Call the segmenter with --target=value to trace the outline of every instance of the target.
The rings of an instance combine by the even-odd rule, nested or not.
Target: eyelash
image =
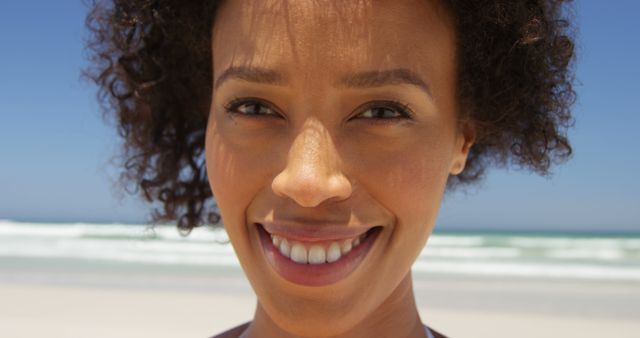
[[[392,111],[398,113],[399,116],[383,118],[378,117],[362,118],[363,119],[370,123],[392,123],[404,120],[413,120],[414,116],[412,109],[406,104],[396,101],[390,100],[392,101],[375,101],[369,102],[365,104],[361,107],[355,110],[359,112],[352,118],[358,118],[366,112],[373,109],[383,109]]]
[[[224,108],[227,113],[252,118],[262,118],[269,117],[282,118],[282,115],[269,103],[264,100],[255,98],[235,98],[225,105]],[[384,118],[378,117],[360,118],[363,120],[368,120],[369,123],[392,123],[397,122],[400,120],[412,120],[414,115],[409,105],[396,101],[390,100],[392,101],[375,101],[369,102],[357,109],[358,113],[350,119],[358,119],[363,113],[373,109],[381,109],[390,110],[399,114],[398,116]],[[239,111],[239,108],[244,105],[257,105],[270,110],[274,113],[271,114],[249,113]],[[257,110],[262,112],[262,109]]]
[[[224,106],[225,111],[230,114],[239,115],[248,117],[252,118],[265,117],[282,117],[277,112],[273,105],[261,99],[253,98],[235,98]],[[247,104],[258,105],[269,109],[275,113],[273,114],[251,114],[244,112],[240,112],[238,109],[242,106]]]

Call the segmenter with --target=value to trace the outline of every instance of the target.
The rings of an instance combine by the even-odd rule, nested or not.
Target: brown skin
[[[358,330],[357,317],[377,318],[388,327],[414,328],[411,323],[399,324],[385,317],[403,309],[415,314],[415,305],[407,305],[398,286],[409,280],[407,263],[431,232],[436,205],[421,206],[422,224],[411,223],[402,203],[392,199],[410,195],[402,189],[412,172],[429,190],[420,189],[416,198],[437,204],[440,198],[430,198],[443,182],[435,163],[446,169],[445,149],[451,150],[449,168],[452,174],[447,182],[449,188],[477,182],[489,167],[513,166],[545,175],[552,166],[569,158],[572,150],[565,133],[572,122],[570,109],[575,97],[572,86],[574,52],[570,8],[565,0],[512,1],[442,0],[449,13],[439,9],[434,21],[433,4],[412,4],[411,13],[374,11],[366,1],[316,1],[323,9],[321,18],[299,6],[285,6],[272,2],[242,2],[251,13],[250,22],[245,14],[232,19],[247,23],[240,31],[226,30],[229,46],[215,42],[222,50],[235,45],[238,50],[214,51],[216,64],[222,54],[232,54],[236,63],[258,65],[274,58],[271,51],[295,59],[286,66],[270,65],[288,76],[289,86],[252,86],[253,94],[273,96],[283,132],[268,138],[274,125],[254,123],[235,115],[236,127],[254,126],[247,139],[210,137],[219,121],[209,121],[212,93],[215,97],[214,112],[220,112],[220,98],[213,86],[212,27],[226,16],[217,12],[224,0],[95,0],[87,17],[89,65],[84,73],[97,84],[105,117],[114,122],[122,139],[122,185],[129,192],[138,193],[154,205],[152,216],[156,222],[174,222],[186,233],[196,226],[218,224],[219,218],[210,184],[217,190],[231,190],[228,182],[209,182],[208,177],[231,178],[240,191],[218,197],[240,258],[261,300],[254,326],[271,323],[290,330],[307,324],[288,325],[282,311],[308,307],[303,314],[323,309],[355,310],[330,327],[335,331]],[[264,265],[255,246],[255,230],[249,222],[278,216],[333,217],[346,226],[389,220],[369,260],[384,260],[373,270],[369,261],[344,281],[325,288],[333,291],[318,301],[318,292],[285,283]],[[384,95],[407,95],[396,99],[408,104],[421,94],[412,89],[373,88],[356,90],[331,86],[337,74],[390,65],[409,61],[430,85],[432,101],[423,99],[410,105],[437,124],[443,123],[438,114],[457,110],[459,126],[452,135],[450,125],[425,136],[426,160],[397,164],[415,155],[409,138],[393,136],[398,125],[367,123],[371,117],[356,104]],[[443,102],[442,67],[434,68],[435,49],[416,62],[408,59],[434,42],[414,37],[439,20],[447,28],[452,20],[456,33],[455,64],[457,99]],[[240,166],[252,158],[234,151],[244,148],[265,158],[277,150],[280,156],[251,171]],[[454,161],[460,132],[468,145],[475,131],[475,141],[465,161]],[[212,175],[212,162],[203,160],[205,142],[211,155],[224,157],[217,168],[229,176]],[[339,50],[311,42],[315,32],[306,25],[325,25],[320,38],[331,46],[348,46]],[[260,55],[247,50],[246,32],[261,35]],[[259,3],[288,17],[278,21],[255,5]],[[258,152],[250,145],[260,133],[269,147],[259,143],[268,152]],[[405,132],[412,133],[428,120],[420,119],[405,124]],[[392,268],[386,259],[403,251],[410,252]],[[357,141],[379,144],[372,153],[359,149]],[[398,52],[411,37],[418,41],[404,55]],[[365,286],[378,282],[375,288],[352,290],[353,279]],[[340,298],[355,295],[362,296],[358,304],[342,302]],[[373,35],[374,29],[393,20],[393,27]],[[408,150],[390,157],[385,155],[405,145]],[[237,337],[245,327],[226,332],[225,336]],[[428,175],[416,169],[422,164],[433,170]],[[417,229],[414,239],[408,239],[406,229]],[[283,299],[264,292],[271,286]],[[221,88],[231,86],[238,86],[238,81],[230,81]],[[265,42],[264,31],[275,34]],[[390,274],[373,279],[381,270]],[[235,174],[234,168],[249,174],[243,176]],[[331,158],[324,169],[316,166]],[[359,119],[340,118],[340,113]],[[211,142],[220,142],[217,149],[211,147]],[[318,150],[303,152],[307,146]],[[209,136],[204,134],[210,122]],[[353,137],[345,143],[345,134]],[[325,67],[318,77],[318,67]]]
[[[395,290],[408,279],[407,256],[393,269],[386,260],[373,271],[367,261],[343,283],[325,288],[340,292],[325,294],[324,303],[315,301],[319,293],[284,283],[258,259],[254,265],[250,257],[260,258],[249,223],[268,216],[281,218],[294,215],[334,217],[349,226],[390,219],[369,260],[385,259],[407,241],[409,255],[430,235],[437,206],[429,204],[411,212],[425,212],[422,224],[409,223],[411,217],[393,197],[406,198],[410,193],[401,190],[412,172],[429,190],[420,189],[416,199],[439,203],[432,195],[443,182],[434,162],[446,169],[445,148],[450,150],[451,173],[463,172],[449,177],[448,188],[477,182],[489,167],[513,166],[544,175],[572,154],[566,131],[572,122],[574,46],[569,1],[561,0],[440,0],[449,13],[439,9],[434,21],[433,3],[412,4],[411,13],[374,11],[367,1],[315,1],[323,10],[320,18],[301,6],[285,6],[272,2],[242,2],[252,14],[249,22],[246,14],[226,19],[247,23],[240,31],[226,30],[226,39],[240,50],[214,50],[216,64],[222,54],[232,54],[236,63],[258,65],[274,58],[271,52],[295,58],[288,66],[270,65],[289,77],[289,86],[253,86],[254,94],[275,97],[283,133],[268,137],[273,127],[236,117],[237,127],[254,126],[248,139],[211,137],[216,121],[209,121],[212,93],[215,97],[214,112],[220,111],[220,98],[213,86],[212,27],[226,16],[217,12],[224,0],[95,0],[87,17],[89,64],[84,73],[98,85],[104,116],[116,125],[122,141],[122,187],[154,204],[152,218],[158,222],[174,222],[186,233],[198,225],[217,225],[219,218],[210,184],[217,190],[230,190],[231,182],[209,182],[208,177],[231,178],[241,191],[218,197],[237,249],[262,302],[255,319],[266,318],[281,328],[291,329],[281,315],[285,301],[265,293],[268,288],[291,301],[308,306],[306,314],[329,304],[340,310],[340,297],[359,291],[361,305],[346,304],[355,311],[331,328],[340,331],[354,323],[359,315],[370,320],[375,312],[387,326],[398,325],[384,316],[397,310],[386,304],[387,313],[377,310],[392,299],[415,315],[415,306],[406,304]],[[401,162],[416,155],[406,137],[394,137],[394,130],[403,129],[392,124],[367,124],[368,119],[340,119],[340,114],[371,118],[356,105],[382,95],[407,95],[396,99],[430,115],[434,124],[443,123],[438,114],[457,110],[459,122],[470,120],[473,124],[460,123],[457,131],[449,135],[450,125],[425,136],[425,162]],[[395,65],[399,62],[411,63],[430,85],[432,101],[413,102],[419,94],[413,88],[401,91],[389,87],[362,89],[330,88],[337,73]],[[443,102],[442,67],[433,69],[437,51],[433,49],[416,62],[408,59],[434,42],[414,36],[439,21],[444,27],[455,26],[456,36],[455,66],[457,99]],[[230,151],[244,148],[265,158],[277,149],[279,156],[252,171],[241,167],[240,159],[250,164],[248,156]],[[211,122],[207,156],[226,156],[217,168],[230,176],[212,176],[212,163],[203,161],[206,127]],[[468,144],[475,131],[475,141],[465,161],[454,161],[459,132]],[[381,281],[375,289],[351,290],[351,281],[373,276],[386,269],[390,275],[360,283],[365,286]],[[246,32],[261,35],[260,55],[247,50]],[[312,24],[325,26],[320,38],[333,48],[321,48],[313,39]],[[250,145],[261,132],[268,147],[259,153]],[[255,5],[261,4],[288,17],[277,21]],[[410,134],[428,121],[420,118],[403,128]],[[358,141],[379,144],[371,153],[358,148]],[[406,54],[399,53],[408,39],[418,40]],[[407,239],[405,229],[417,229],[414,240]],[[393,27],[373,35],[375,28],[391,23]],[[415,168],[422,165],[433,170],[427,175]],[[409,148],[389,158],[393,148]],[[242,177],[233,172],[234,167],[249,173]],[[331,158],[324,170],[316,166]],[[238,336],[241,332],[230,330],[226,336]],[[268,32],[279,34],[265,38],[265,24]],[[237,80],[220,86],[238,86]],[[317,151],[301,151],[306,147],[316,147]],[[225,147],[210,148],[213,141]],[[329,185],[317,184],[328,177]],[[345,143],[345,133],[354,138]],[[318,77],[318,67],[325,67]]]
[[[451,15],[434,1],[365,1],[353,2],[331,1],[239,0],[226,2],[217,12],[213,32],[213,77],[215,86],[205,140],[207,173],[231,242],[258,297],[258,303],[254,319],[244,332],[243,337],[426,337],[414,301],[410,268],[431,234],[448,178],[462,171],[475,136],[473,126],[460,118],[456,84],[456,37]],[[313,287],[293,284],[279,276],[264,258],[255,223],[293,220],[300,220],[300,227],[312,220],[359,228],[383,226],[382,231],[365,259],[353,273],[335,284]],[[398,81],[375,85],[354,80],[355,75],[401,68],[416,75],[428,88]],[[220,82],[220,75],[231,67],[248,69],[243,78],[229,77]],[[268,70],[273,83],[265,83],[255,76],[255,69]],[[412,110],[412,117],[405,116],[391,102],[398,102]],[[237,106],[231,103],[243,98],[254,100]],[[261,116],[245,114],[259,107]]]
[[[207,0],[95,0],[87,17],[89,65],[84,73],[97,84],[104,114],[117,128],[123,143],[118,159],[122,161],[121,186],[132,194],[139,194],[154,206],[151,216],[155,222],[174,222],[185,234],[198,225],[219,225],[219,217],[206,173],[203,157],[205,133],[213,89],[212,78],[211,35],[218,7],[225,1]],[[448,178],[448,189],[475,183],[492,167],[514,167],[546,175],[554,165],[567,160],[572,152],[566,133],[573,121],[570,109],[575,97],[572,85],[575,55],[570,0],[513,1],[509,0],[441,0],[442,5],[450,11],[457,33],[457,87],[461,114],[474,122],[476,138],[462,173]],[[346,32],[359,33],[367,41],[366,27],[354,27],[346,18],[342,25]]]

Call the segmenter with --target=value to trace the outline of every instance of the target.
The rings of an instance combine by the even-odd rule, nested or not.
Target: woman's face
[[[410,279],[410,268],[432,231],[448,176],[462,171],[473,133],[457,120],[455,40],[451,19],[445,9],[430,1],[322,1],[238,0],[225,2],[216,15],[213,33],[214,90],[206,139],[207,171],[229,238],[263,308],[273,321],[300,334],[312,332],[340,333],[388,305],[397,286]]]

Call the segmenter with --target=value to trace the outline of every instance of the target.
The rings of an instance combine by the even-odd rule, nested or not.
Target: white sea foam
[[[579,248],[572,248],[568,249],[559,249],[549,250],[546,254],[547,256],[552,258],[569,259],[587,259],[607,261],[615,261],[623,259],[625,255],[623,251],[618,249],[601,249]]]
[[[167,225],[158,225],[154,227],[146,225],[128,224],[101,224],[79,223],[28,223],[0,220],[0,236],[23,237],[45,237],[68,238],[99,237],[125,237],[147,239],[186,240],[191,242],[204,241],[204,242],[213,241],[223,242],[228,239],[223,231],[213,230],[209,228],[195,228],[190,235],[186,237],[181,235],[175,226]]]
[[[481,246],[484,242],[484,238],[481,236],[459,236],[439,235],[435,235],[428,239],[428,246],[462,247],[466,247]]]
[[[539,236],[487,234],[460,234],[450,235],[434,234],[414,265],[414,270],[436,273],[557,278],[640,280],[640,237],[618,238]],[[136,264],[215,266],[240,266],[230,244],[220,244],[228,241],[225,232],[205,227],[194,229],[189,236],[183,238],[174,226],[157,226],[152,229],[145,225],[69,223],[65,224],[24,223],[0,220],[0,256],[8,259],[24,257],[39,259],[75,259]]]
[[[640,239],[636,238],[576,238],[562,237],[558,238],[552,237],[529,237],[513,236],[508,241],[508,245],[523,248],[549,248],[553,249],[557,248],[561,249],[574,247],[579,248],[607,248],[640,249]]]
[[[0,249],[0,256],[15,257],[46,258],[44,259],[59,258],[109,261],[139,263],[164,264],[215,265],[238,265],[237,259],[230,245],[223,245],[213,244],[208,246],[198,243],[149,243],[138,241],[123,241],[89,240],[82,241],[76,240],[65,240],[53,242],[44,240],[36,240],[32,241],[23,241],[12,244],[4,242]]]
[[[621,280],[640,281],[640,268],[614,267],[602,265],[584,264],[565,264],[559,265],[549,264],[531,263],[525,264],[521,262],[457,262],[435,261],[426,261],[418,260],[412,268],[416,271],[439,273],[496,276],[557,278],[576,279],[609,280]]]
[[[226,235],[208,228],[197,228],[187,237],[182,237],[174,226],[158,226],[153,229],[143,225],[109,224],[87,224],[83,223],[65,224],[21,223],[9,221],[0,221],[0,256],[11,257],[22,257],[50,259],[55,258],[93,260],[138,263],[161,264],[218,265],[239,265],[230,244],[221,244],[227,240]]]
[[[452,247],[448,248],[427,246],[427,247],[423,252],[421,256],[426,258],[435,257],[460,258],[471,258],[476,259],[485,258],[516,258],[521,256],[521,251],[517,248],[491,247],[466,248]]]

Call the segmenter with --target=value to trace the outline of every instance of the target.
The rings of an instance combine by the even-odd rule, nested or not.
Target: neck
[[[422,338],[426,337],[416,306],[413,292],[411,275],[409,272],[388,298],[369,315],[346,332],[330,338],[358,338],[381,337]],[[242,336],[242,338],[301,338],[288,332],[286,328],[278,326],[264,310],[258,301],[254,319]]]

